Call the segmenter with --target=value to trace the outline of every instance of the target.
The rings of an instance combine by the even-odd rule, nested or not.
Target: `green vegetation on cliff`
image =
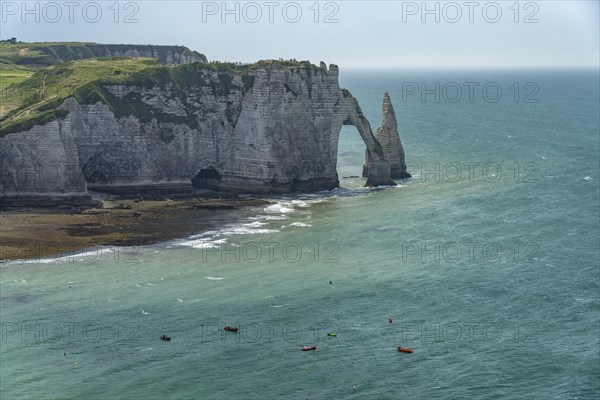
[[[0,93],[0,121],[2,125],[0,129],[0,136],[10,133],[21,131],[23,126],[31,126],[49,122],[49,110],[55,110],[67,97],[72,96],[77,89],[101,78],[110,77],[117,81],[126,77],[136,72],[157,64],[157,59],[135,59],[122,57],[106,59],[97,58],[63,63],[57,66],[41,69],[28,78],[19,83],[7,86]],[[63,114],[54,112],[55,117]]]
[[[117,44],[106,44],[71,42],[58,43],[54,42],[29,43],[21,42],[14,43],[8,42],[0,42],[0,64],[11,64],[33,68],[45,67],[60,64],[64,62],[90,58],[120,56],[132,56],[156,58],[162,63],[169,63],[169,58],[176,54],[188,57],[194,61],[207,62],[206,56],[182,46],[164,46]]]
[[[0,41],[0,91],[13,84],[17,84],[30,77],[37,71],[70,61],[99,58],[126,56],[144,58],[156,58],[160,64],[183,63],[183,58],[187,62],[208,62],[204,55],[182,46],[127,45],[87,43],[75,42],[46,42],[36,43],[18,42],[14,39]]]
[[[157,114],[149,107],[142,102],[138,95],[132,93],[120,98],[112,94],[106,87],[112,85],[135,86],[150,89],[154,87],[170,87],[173,94],[183,100],[185,91],[200,82],[209,87],[213,95],[224,95],[233,88],[232,73],[242,74],[243,91],[249,90],[253,85],[254,77],[250,75],[250,66],[239,69],[234,64],[196,63],[174,66],[158,64],[157,59],[143,58],[112,57],[108,58],[96,58],[66,62],[59,65],[41,69],[19,83],[8,86],[1,91],[0,118],[0,136],[21,131],[25,128],[51,121],[51,115],[58,116],[63,114],[59,113],[51,114],[47,111],[54,110],[68,97],[73,96],[82,104],[106,103],[117,117],[133,115],[145,123],[155,118],[163,122],[185,123],[193,128],[197,126],[195,119],[167,114]],[[218,72],[219,82],[214,82],[208,79],[208,72]]]
[[[150,89],[155,87],[168,88],[172,94],[185,104],[186,94],[190,88],[201,85],[213,95],[222,97],[238,87],[244,94],[253,88],[257,68],[285,68],[293,72],[304,72],[310,78],[318,68],[308,62],[264,60],[251,64],[197,62],[179,65],[168,65],[160,62],[174,52],[206,60],[205,56],[180,46],[99,45],[94,43],[20,43],[0,42],[0,137],[10,133],[20,132],[65,116],[69,112],[57,109],[67,97],[73,96],[82,104],[105,103],[117,117],[134,116],[145,123],[154,118],[162,122],[184,123],[193,128],[198,126],[196,115],[184,116],[162,113],[143,103],[139,93],[132,92],[124,96],[115,96],[107,87],[114,85],[133,86]],[[151,51],[158,58],[125,57],[121,56],[99,57],[100,54],[113,54],[134,50],[138,52]],[[241,76],[241,85],[234,82],[233,75]],[[165,141],[173,139],[167,134]],[[216,71],[218,80],[213,77]]]
[[[193,63],[173,67],[156,64],[127,75],[106,75],[76,88],[72,93],[80,104],[93,104],[101,102],[107,105],[117,118],[129,116],[134,116],[142,122],[149,122],[154,118],[161,122],[171,122],[177,124],[185,124],[193,129],[198,127],[197,115],[182,116],[161,112],[143,102],[139,92],[130,92],[123,96],[115,96],[108,88],[114,85],[132,86],[138,88],[151,89],[157,87],[169,90],[171,96],[178,99],[183,105],[187,105],[187,96],[192,88],[200,88],[215,96],[223,96],[229,94],[233,88],[241,89],[243,93],[249,90],[253,86],[254,78],[250,68],[238,68],[234,64],[224,63]],[[233,79],[233,75],[241,75],[242,84],[238,87]],[[210,76],[217,72],[217,80]],[[172,137],[167,135],[164,141],[169,141]],[[188,109],[194,107],[184,107]]]
[[[0,65],[0,90],[2,90],[9,86],[13,84],[17,84],[29,78],[35,72],[22,68],[4,68],[4,65]]]

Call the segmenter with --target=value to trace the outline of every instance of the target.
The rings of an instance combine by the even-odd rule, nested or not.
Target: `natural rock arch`
[[[385,156],[383,148],[374,136],[369,122],[363,113],[356,99],[346,90],[342,90],[343,96],[339,115],[341,120],[339,124],[333,129],[337,130],[332,134],[332,148],[334,152],[337,166],[337,155],[339,144],[339,137],[342,125],[352,125],[357,129],[366,147],[366,152],[370,167],[367,176],[366,186],[376,186],[387,185],[394,186],[397,184],[390,178],[390,166]]]

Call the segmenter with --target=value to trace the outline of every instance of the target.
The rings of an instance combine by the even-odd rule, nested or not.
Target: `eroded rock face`
[[[35,126],[29,131],[3,137],[0,141],[0,190],[2,206],[14,206],[18,205],[29,206],[41,202],[47,205],[54,205],[63,200],[69,199],[77,202],[90,200],[87,191],[86,183],[78,162],[78,154],[74,139],[72,135],[71,123],[70,119],[66,119],[51,122],[43,126]]]
[[[135,101],[135,110],[142,110],[143,115],[115,115],[115,106],[102,103],[81,104],[74,98],[68,98],[60,107],[70,111],[65,119],[0,138],[3,197],[24,194],[75,193],[85,195],[87,188],[103,191],[139,193],[162,187],[169,191],[190,191],[194,187],[246,193],[312,191],[336,188],[339,182],[336,170],[339,133],[343,124],[355,125],[366,144],[370,167],[367,176],[367,186],[396,184],[390,178],[390,168],[383,149],[376,139],[355,98],[347,91],[339,88],[337,66],[291,68],[274,63],[267,69],[260,67],[250,77],[226,72],[206,71],[196,77],[192,86],[183,92],[168,84],[163,87],[113,86],[105,87],[118,102]],[[23,168],[43,164],[57,167],[70,165],[70,175],[51,184],[41,184],[18,172]]]
[[[404,150],[399,137],[395,112],[388,93],[386,92],[383,99],[383,117],[382,126],[378,128],[375,136],[377,140],[382,146],[390,166],[390,177],[394,179],[406,179],[412,177],[407,171],[405,160]],[[365,165],[363,171],[363,176],[368,176],[369,172],[375,166],[367,153]]]

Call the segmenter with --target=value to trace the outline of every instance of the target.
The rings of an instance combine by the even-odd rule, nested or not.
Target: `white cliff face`
[[[44,159],[47,163],[76,165],[80,173],[64,182],[63,190],[85,193],[86,182],[90,189],[137,193],[152,187],[164,186],[171,189],[191,190],[191,186],[236,192],[281,192],[331,189],[339,185],[336,169],[339,132],[343,124],[355,125],[364,139],[371,162],[367,185],[391,185],[389,164],[357,102],[349,93],[339,88],[337,66],[285,67],[274,63],[267,69],[261,67],[245,76],[228,72],[206,71],[197,75],[184,91],[171,84],[150,87],[114,85],[103,88],[115,99],[110,103],[81,104],[74,98],[69,98],[59,107],[70,111],[65,119],[29,131],[10,134],[0,139],[3,154],[8,161],[2,161],[3,170],[12,171],[2,175],[2,195],[27,192],[44,193],[52,188],[31,181],[26,177],[15,178],[11,176],[27,165],[39,165]],[[47,142],[44,148],[25,145],[41,137]]]
[[[6,136],[0,139],[0,192],[3,205],[14,205],[24,201],[27,206],[27,199],[33,199],[32,203],[41,203],[55,199],[72,199],[77,202],[89,200],[86,183],[78,161],[77,152],[69,119],[65,119],[51,122],[43,126],[35,126],[28,131]]]
[[[405,157],[404,150],[400,140],[395,112],[388,93],[386,92],[383,99],[383,117],[382,126],[378,128],[375,136],[377,140],[382,146],[390,166],[390,174],[391,178],[400,179],[410,178],[411,176],[406,170]],[[365,167],[363,173],[364,177],[368,174],[370,169],[373,168],[373,163],[370,159],[367,153]]]

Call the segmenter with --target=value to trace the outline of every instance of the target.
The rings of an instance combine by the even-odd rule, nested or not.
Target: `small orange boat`
[[[236,332],[238,331],[238,328],[233,327],[229,326],[228,326],[224,327],[224,329],[225,331]]]
[[[397,346],[397,351],[400,352],[409,353],[413,353],[413,350],[408,348],[398,347]]]

